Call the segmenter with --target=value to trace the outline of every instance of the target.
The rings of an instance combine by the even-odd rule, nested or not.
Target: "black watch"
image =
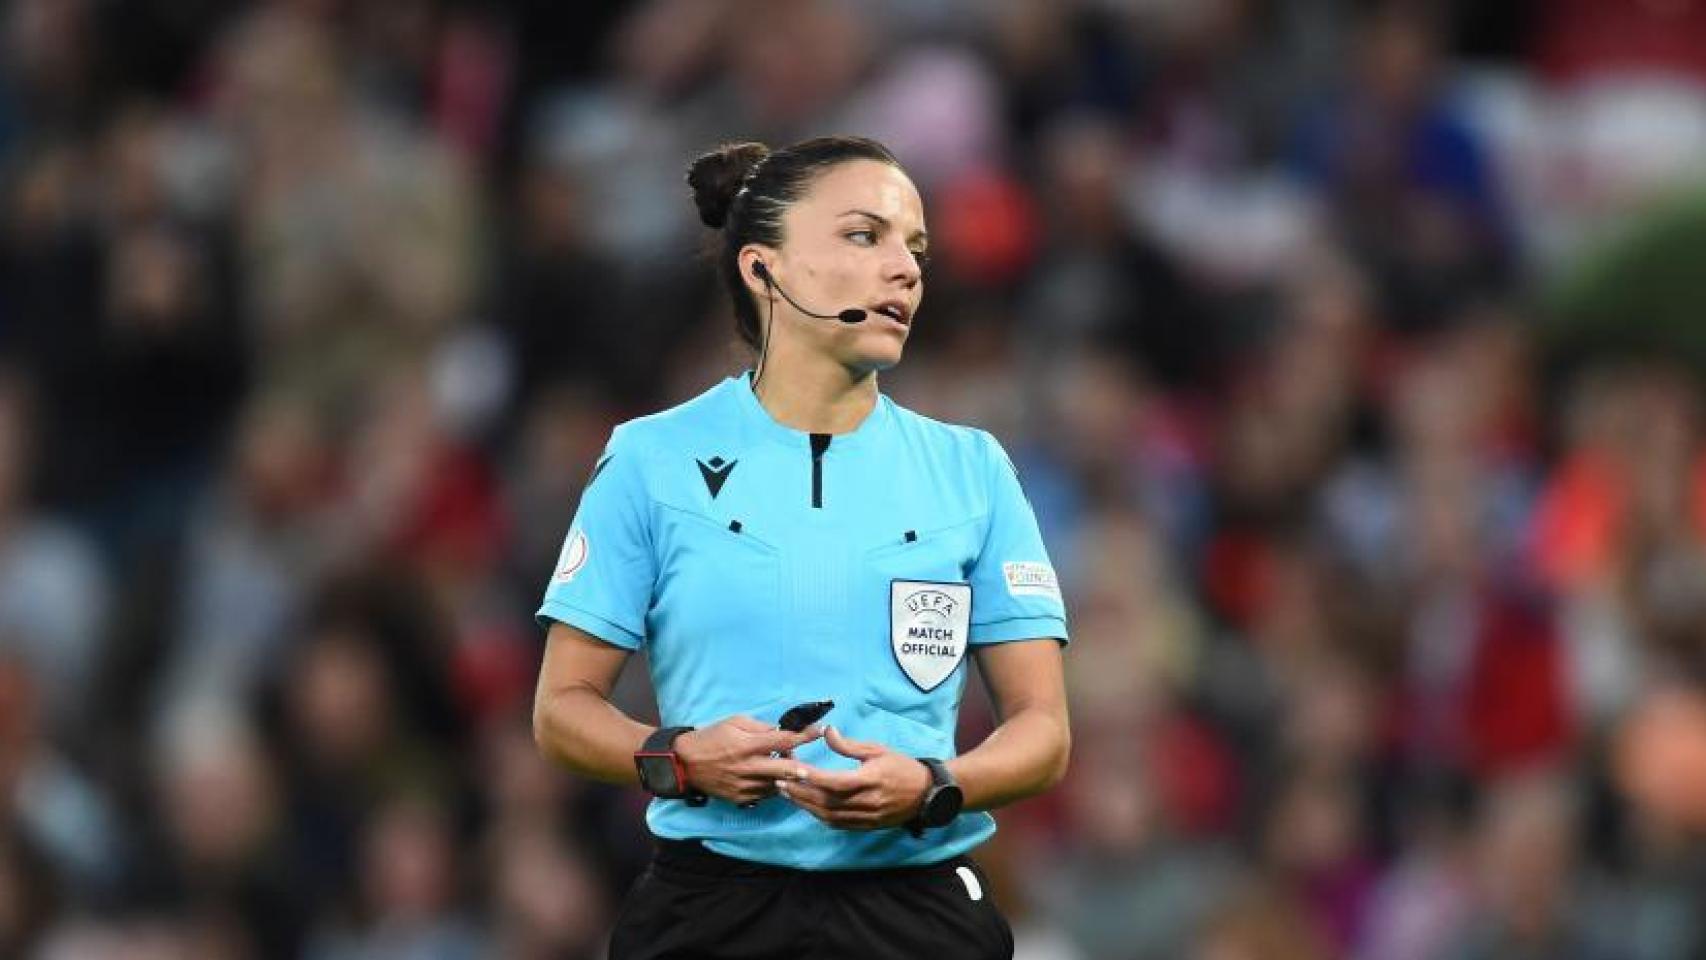
[[[659,727],[650,735],[634,756],[641,785],[656,797],[668,800],[683,800],[690,806],[704,806],[708,800],[707,795],[689,786],[686,765],[672,747],[676,738],[696,728],[689,726]]]
[[[918,812],[906,825],[914,837],[922,837],[925,829],[942,827],[951,823],[960,814],[964,801],[963,791],[942,761],[934,758],[918,758],[930,773],[931,783],[925,792]]]

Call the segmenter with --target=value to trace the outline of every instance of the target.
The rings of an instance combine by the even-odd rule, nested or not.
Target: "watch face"
[[[677,778],[675,765],[669,755],[638,756],[639,769],[643,785],[652,793],[660,795],[680,795],[681,785]]]
[[[926,801],[923,818],[927,825],[934,827],[944,826],[958,816],[963,805],[963,792],[959,786],[951,784],[935,788]]]

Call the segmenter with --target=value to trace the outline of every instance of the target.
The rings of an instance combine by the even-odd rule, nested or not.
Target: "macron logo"
[[[716,498],[738,461],[725,461],[719,456],[714,456],[709,462],[703,461],[696,461],[711,497]]]

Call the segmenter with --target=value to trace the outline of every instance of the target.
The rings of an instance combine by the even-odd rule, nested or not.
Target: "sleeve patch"
[[[1014,596],[1039,596],[1059,600],[1061,596],[1054,570],[1048,563],[1015,561],[1002,563],[1008,593]]]
[[[589,553],[589,544],[583,532],[577,529],[571,533],[563,549],[554,579],[558,583],[570,583],[586,563]]]

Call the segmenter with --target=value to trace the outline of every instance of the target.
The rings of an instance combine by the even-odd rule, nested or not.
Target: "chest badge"
[[[972,590],[970,584],[895,580],[891,582],[891,646],[897,663],[914,685],[924,692],[930,692],[951,676],[964,658],[968,643]]]

